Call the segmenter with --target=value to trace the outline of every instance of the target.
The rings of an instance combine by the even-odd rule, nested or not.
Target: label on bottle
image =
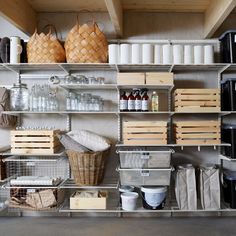
[[[142,100],[142,111],[148,111],[149,109],[149,101],[147,100]]]
[[[135,100],[135,110],[141,110],[142,108],[142,104],[141,100]]]
[[[128,109],[129,111],[134,110],[135,110],[135,101],[133,100],[128,100]]]
[[[120,100],[120,110],[127,110],[128,108],[128,101],[126,100]]]

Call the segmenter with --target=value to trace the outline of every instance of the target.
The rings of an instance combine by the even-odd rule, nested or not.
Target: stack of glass
[[[76,94],[69,92],[66,98],[66,110],[69,111],[103,111],[104,103],[103,99],[99,96],[95,96],[91,94],[87,93]]]

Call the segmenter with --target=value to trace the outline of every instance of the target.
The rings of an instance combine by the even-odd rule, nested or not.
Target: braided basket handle
[[[48,24],[44,26],[43,29],[44,30],[49,27],[49,31],[47,35],[50,36],[48,35],[52,34],[52,29],[53,29],[56,35],[57,40],[58,38],[58,34],[56,28],[53,24]]]

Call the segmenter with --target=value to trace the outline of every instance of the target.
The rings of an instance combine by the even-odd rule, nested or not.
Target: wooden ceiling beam
[[[234,8],[235,8],[236,4],[236,0],[212,0],[208,8],[205,13],[204,30],[204,37],[207,38],[212,37],[213,35],[216,31],[221,25]]]
[[[1,15],[10,22],[25,33],[29,35],[33,34],[36,28],[37,24],[36,12],[33,9],[30,5],[26,0],[0,0],[0,15]]]
[[[120,0],[105,0],[105,1],[109,15],[110,15],[111,21],[115,29],[117,36],[121,37],[123,34],[123,11],[122,7],[121,2]]]

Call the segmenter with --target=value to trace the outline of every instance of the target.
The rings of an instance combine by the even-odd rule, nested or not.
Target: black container
[[[231,78],[229,79],[223,80],[221,84],[221,106],[223,111],[236,111],[236,78]]]
[[[222,141],[226,143],[230,143],[231,145],[231,147],[228,146],[224,147],[223,152],[224,155],[233,159],[236,159],[236,125],[232,124],[224,124],[222,127]]]
[[[223,191],[224,201],[230,205],[230,208],[236,209],[236,171],[225,171],[223,177],[224,182],[223,185]]]
[[[224,33],[219,39],[221,42],[221,61],[224,63],[235,63],[236,61],[236,31],[228,31]]]

